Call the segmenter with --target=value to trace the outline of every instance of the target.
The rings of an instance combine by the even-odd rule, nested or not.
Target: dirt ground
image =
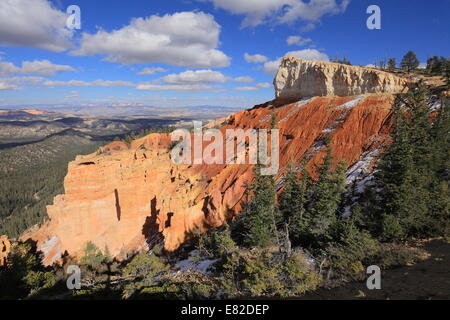
[[[411,266],[404,267],[382,271],[381,284],[381,290],[371,290],[367,289],[365,281],[348,283],[340,287],[329,289],[322,288],[303,297],[300,299],[313,300],[344,300],[353,299],[362,300],[366,299],[389,300],[450,300],[450,244],[440,240],[435,240],[425,244],[422,248],[431,254],[430,258]]]

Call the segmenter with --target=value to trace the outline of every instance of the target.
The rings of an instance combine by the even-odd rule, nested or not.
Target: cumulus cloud
[[[244,59],[249,63],[263,63],[267,61],[268,61],[268,58],[266,56],[259,54],[249,55],[251,54],[245,53],[244,55]]]
[[[154,67],[156,68],[145,68],[140,72],[137,74],[142,75],[152,75],[158,73],[162,73],[167,72],[167,70],[163,68],[159,67]]]
[[[268,88],[272,87],[272,84],[268,83],[259,83],[254,86],[247,86],[235,87],[235,90],[240,91],[256,91],[264,88]]]
[[[5,46],[21,46],[30,47],[57,52],[62,52],[72,47],[70,40],[72,36],[72,31],[66,28],[67,15],[63,12],[53,8],[50,2],[46,0],[0,0],[0,45]]]
[[[45,76],[52,76],[59,72],[72,72],[77,71],[70,66],[66,65],[60,65],[54,64],[47,60],[22,61],[22,67],[19,67],[10,62],[1,62],[1,56],[0,59],[0,75],[25,74],[33,74]]]
[[[252,77],[244,76],[240,77],[237,77],[233,79],[235,82],[244,83],[251,83],[255,81]]]
[[[42,83],[46,79],[41,77],[27,76],[22,76],[20,77],[10,77],[0,78],[0,90],[19,90],[23,89],[22,86],[29,85],[36,85]]]
[[[303,49],[305,50],[293,51],[288,52],[283,56],[293,56],[304,59],[308,60],[329,61],[329,57],[325,54],[315,49]],[[275,75],[280,65],[282,58],[280,58],[273,61],[269,61],[264,64],[263,69],[265,73],[271,75]]]
[[[157,91],[187,91],[191,92],[210,91],[222,91],[221,87],[204,84],[193,83],[189,84],[182,84],[164,85],[152,83],[142,83],[136,86],[136,90]]]
[[[286,42],[288,45],[292,45],[303,46],[311,42],[313,40],[309,38],[304,38],[300,36],[289,36],[286,41]]]
[[[277,23],[290,23],[299,20],[308,21],[309,23],[319,21],[324,15],[333,15],[345,12],[350,0],[312,0],[308,1],[302,0],[248,0],[244,1],[240,0],[207,0],[213,3],[216,8],[223,9],[233,14],[238,14],[246,16],[242,23],[242,27],[253,27],[271,21]]]
[[[112,62],[118,62],[126,64],[151,63],[163,63],[169,65],[173,65],[197,68],[214,67],[225,67],[229,65],[231,59],[221,51],[217,50],[221,28],[212,15],[201,12],[180,12],[172,15],[168,14],[161,16],[154,15],[147,18],[135,18],[131,20],[130,24],[122,28],[109,32],[101,30],[94,34],[83,33],[80,48],[71,53],[78,56],[96,55],[106,55],[106,60]]]
[[[270,83],[259,83],[258,82],[257,87],[262,88],[269,88],[274,86]]]
[[[131,86],[135,85],[131,82],[118,80],[118,81],[103,80],[99,79],[100,80],[88,81],[75,80],[65,81],[54,81],[48,80],[43,82],[43,85],[47,87],[93,87],[97,86],[104,87],[122,87]]]
[[[0,91],[13,90],[21,90],[22,88],[13,83],[11,83],[5,80],[1,79],[0,80]]]
[[[247,83],[254,82],[253,78],[247,76],[235,77],[229,77],[220,72],[208,69],[204,70],[189,70],[176,74],[171,74],[155,80],[151,82],[140,83],[136,88],[138,90],[167,91],[223,91],[223,87],[215,85],[213,84],[222,84],[228,82],[232,82]]]
[[[208,70],[198,70],[194,71],[192,70],[188,70],[178,74],[170,74],[160,79],[167,84],[181,84],[204,83],[223,83],[227,81],[227,77],[220,72],[216,71]]]

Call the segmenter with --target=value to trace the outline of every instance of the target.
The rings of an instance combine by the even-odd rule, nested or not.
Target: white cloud
[[[257,86],[261,88],[268,88],[273,87],[273,84],[267,83],[258,83]]]
[[[147,18],[135,18],[131,20],[130,24],[122,28],[109,32],[101,30],[94,34],[83,33],[80,48],[71,53],[79,56],[94,55],[106,55],[106,60],[112,62],[118,62],[126,64],[151,63],[161,63],[180,66],[200,68],[211,67],[225,67],[229,65],[231,59],[221,51],[217,50],[221,28],[212,15],[201,12],[182,12],[160,16],[154,15]]]
[[[345,12],[350,0],[344,0],[340,1],[332,0],[312,0],[307,2],[301,1],[295,1],[284,13],[280,18],[280,23],[289,23],[293,22],[297,20],[301,20],[313,22],[319,21],[323,16],[328,15],[334,15],[339,14]]]
[[[88,81],[73,80],[67,81],[52,81],[48,80],[44,82],[43,83],[44,86],[51,87],[61,87],[59,86],[68,87],[93,87],[97,86],[104,87],[122,87],[131,86],[135,85],[131,82],[123,81],[116,81],[104,80],[98,79],[100,80]]]
[[[223,91],[223,87],[210,84],[222,84],[228,82],[234,82],[247,83],[254,82],[253,78],[246,76],[237,77],[235,78],[226,76],[220,72],[207,69],[205,70],[189,70],[176,74],[171,74],[155,80],[151,82],[140,83],[136,88],[138,90],[165,91],[190,91],[194,92],[203,91],[214,91],[218,92]]]
[[[2,79],[0,79],[0,91],[13,90],[21,90],[22,88],[14,84],[9,82]]]
[[[234,14],[240,14],[245,16],[241,27],[253,27],[271,21],[277,23],[290,23],[299,20],[312,22],[316,22],[326,15],[332,15],[341,13],[345,11],[348,5],[350,0],[312,0],[308,1],[302,0],[248,0],[244,1],[240,0],[207,0],[214,4],[216,8],[223,9]]]
[[[233,79],[235,82],[244,83],[251,83],[255,81],[252,77],[244,76],[240,77],[237,77]]]
[[[245,86],[241,87],[235,87],[235,90],[240,91],[254,91],[259,90],[259,88],[254,86]]]
[[[311,60],[325,61],[329,61],[329,57],[325,54],[315,49],[303,49],[305,50],[293,51],[288,52],[283,56],[294,56],[302,59]],[[265,73],[271,75],[275,75],[280,65],[282,58],[273,61],[269,61],[264,64],[263,69]]]
[[[23,85],[36,85],[41,83],[46,79],[41,77],[35,77],[27,76],[25,77],[16,77],[0,78],[0,90],[21,90]]]
[[[235,87],[234,89],[238,91],[254,91],[259,90],[264,88],[268,88],[272,87],[272,84],[268,83],[259,83],[254,86],[249,86]]]
[[[22,61],[22,67],[18,67],[10,62],[1,62],[2,58],[0,56],[0,75],[25,74],[35,74],[45,76],[52,76],[59,72],[67,71],[72,72],[77,71],[70,66],[66,65],[60,65],[54,64],[47,60]]]
[[[19,46],[32,47],[57,52],[62,52],[72,47],[70,40],[73,32],[65,27],[67,18],[66,14],[52,7],[51,3],[46,0],[0,0],[0,45],[5,46]]]
[[[304,26],[300,28],[300,32],[308,32],[314,30],[316,28],[316,24],[309,22],[311,23],[308,23]]]
[[[167,84],[182,84],[203,83],[223,83],[227,81],[227,77],[220,72],[209,70],[198,70],[194,71],[192,70],[188,70],[178,74],[171,74],[164,77],[160,79]]]
[[[427,67],[427,63],[425,62],[421,62],[418,67],[420,69],[426,69]]]
[[[137,85],[136,89],[146,91],[187,91],[191,92],[210,91],[214,91],[218,92],[223,90],[221,87],[204,84],[192,83],[194,84],[179,84],[165,85],[150,83],[142,83]]]
[[[163,68],[159,67],[154,67],[156,68],[145,68],[140,72],[137,74],[142,75],[152,75],[158,73],[162,73],[167,72],[167,70]]]
[[[312,40],[309,38],[304,38],[300,36],[289,36],[286,41],[288,45],[294,45],[303,46],[306,44],[310,43]]]
[[[259,54],[251,55],[247,53],[244,54],[244,59],[249,63],[263,63],[267,61],[268,61],[268,58],[266,56]]]

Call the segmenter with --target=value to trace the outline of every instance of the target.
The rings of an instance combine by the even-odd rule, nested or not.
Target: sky
[[[274,91],[272,83],[281,57],[289,54],[307,59],[328,61],[337,55],[347,57],[353,65],[369,65],[386,58],[395,57],[398,63],[408,50],[413,50],[423,64],[431,55],[450,57],[450,0],[369,0],[148,0],[144,1],[130,0],[0,0],[0,107],[22,107],[36,105],[147,105],[163,107],[195,106],[204,105],[245,108],[274,99]],[[381,29],[370,30],[365,23],[370,15],[366,10],[371,4],[380,7]],[[67,20],[74,22],[66,10],[71,5],[79,6],[81,29],[67,28]]]

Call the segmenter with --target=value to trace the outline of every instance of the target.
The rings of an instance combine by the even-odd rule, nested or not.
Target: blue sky
[[[345,55],[355,65],[367,65],[384,58],[394,57],[399,61],[408,50],[414,50],[421,62],[434,55],[450,56],[450,0],[423,1],[419,0],[373,1],[357,0],[199,0],[138,1],[73,0],[0,0],[0,107],[55,104],[86,105],[139,104],[161,106],[219,105],[246,108],[272,99],[274,95],[272,83],[279,59],[287,53],[310,59],[325,60],[333,58],[336,54]],[[81,10],[82,29],[72,31],[66,28],[66,7],[77,4]],[[381,10],[381,30],[369,30],[366,26],[367,6],[377,4]]]

